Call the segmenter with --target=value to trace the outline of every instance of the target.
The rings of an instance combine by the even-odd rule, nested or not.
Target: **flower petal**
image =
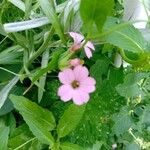
[[[86,47],[91,48],[89,49],[95,50],[95,48],[92,42],[88,41],[85,46]]]
[[[68,101],[71,100],[73,93],[72,95],[73,91],[73,90],[71,86],[67,85],[63,85],[59,87],[58,92],[57,94],[59,94],[57,95],[61,97],[61,101],[62,99],[65,103],[66,102]]]
[[[87,78],[80,82],[80,85],[92,86],[96,84],[96,83],[95,79],[91,77],[87,77]]]
[[[73,80],[74,82],[75,78],[74,75],[73,70],[69,69],[65,69],[65,70],[59,73],[58,77],[61,83],[66,84],[70,84]]]
[[[81,44],[81,41],[84,40],[84,36],[78,33],[74,32],[69,32],[70,36],[73,38],[74,42],[74,43],[79,44]]]
[[[73,94],[73,102],[77,105],[81,105],[88,102],[90,98],[88,93],[82,91],[78,89],[79,90],[75,90]]]
[[[87,68],[80,65],[79,65],[75,67],[73,71],[74,72],[75,80],[79,81],[79,82],[84,80],[84,79],[88,77],[89,73],[88,69]]]
[[[90,58],[92,57],[92,53],[90,48],[86,47],[84,47],[84,50],[87,57]]]
[[[96,88],[95,85],[89,85],[91,86],[87,85],[82,85],[81,84],[80,89],[85,92],[90,93],[94,92]]]

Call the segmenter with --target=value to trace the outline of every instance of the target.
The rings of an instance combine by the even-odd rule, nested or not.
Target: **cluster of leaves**
[[[122,0],[107,0],[103,1],[97,0],[26,0],[0,0],[0,117],[0,150],[44,150],[48,149],[57,150],[111,150],[113,144],[117,144],[117,149],[134,150],[145,150],[150,149],[150,75],[150,60],[149,41],[143,37],[144,33],[135,28],[130,22],[124,22],[120,19],[123,11]],[[86,104],[78,107],[71,102],[63,103],[57,95],[57,90],[60,85],[57,76],[60,64],[60,59],[67,53],[65,53],[72,43],[67,34],[69,31],[80,32],[86,35],[86,40],[92,40],[95,44],[95,51],[91,60],[87,60],[82,53],[77,56],[85,60],[85,65],[90,69],[90,75],[96,79],[96,91],[91,96],[90,101]],[[132,65],[125,68],[121,67],[117,69],[114,65],[114,60],[116,53],[120,53],[123,59]]]

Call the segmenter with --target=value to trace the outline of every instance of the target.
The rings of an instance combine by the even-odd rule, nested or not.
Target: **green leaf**
[[[40,103],[41,100],[43,96],[43,90],[41,89],[44,89],[46,81],[46,74],[47,76],[46,72],[45,75],[40,77],[39,82],[40,89],[39,87],[38,90],[38,102]],[[49,58],[49,49],[48,49],[43,53],[42,57],[41,68],[47,67]]]
[[[83,148],[78,145],[71,143],[62,143],[60,146],[62,150],[85,150]]]
[[[6,36],[7,35],[5,31],[4,30],[3,26],[0,24],[0,34],[4,36]]]
[[[97,0],[81,0],[80,9],[81,17],[84,23],[84,24],[88,25],[92,25],[94,22],[97,27],[100,32],[102,28],[108,15],[109,15],[112,10],[114,5],[114,1],[112,0],[107,0],[103,1]]]
[[[132,97],[136,97],[140,95],[143,96],[141,95],[145,95],[144,94],[139,84],[138,83],[143,79],[147,77],[147,74],[141,73],[131,73],[127,75],[126,76],[124,80],[124,83],[120,84],[117,87],[116,85],[116,89],[119,94],[120,95],[126,98]]]
[[[71,104],[67,110],[66,109],[63,115],[59,121],[57,128],[57,131],[59,138],[65,137],[67,135],[73,130],[74,130],[80,121],[82,117],[85,110],[85,105],[79,106],[77,106],[73,104],[72,105]]]
[[[140,123],[143,125],[150,126],[150,105],[147,105],[144,109],[143,113],[140,117]]]
[[[135,143],[132,143],[126,146],[126,150],[141,150],[141,149],[139,145]]]
[[[3,126],[1,127],[0,128],[0,150],[7,150],[7,146],[9,133],[9,127]]]
[[[3,88],[0,92],[0,108],[1,108],[7,99],[9,93],[16,83],[18,82],[19,78],[17,75],[16,77],[15,77]]]
[[[40,69],[39,72],[38,72],[33,76],[32,81],[33,82],[37,81],[39,78],[49,71],[51,72],[52,71],[56,70],[58,67],[58,60],[63,51],[62,49],[60,50],[54,51],[51,55],[52,58],[51,59],[46,68]]]
[[[19,148],[17,147],[23,148],[27,148],[27,147],[29,143],[28,141],[29,141],[33,138],[34,138],[31,132],[26,124],[22,124],[22,125],[15,129],[11,136],[10,136],[8,144],[8,147],[12,149]]]
[[[65,44],[65,36],[64,36],[62,28],[55,9],[54,7],[54,3],[53,0],[43,0],[45,1],[41,0],[38,0],[43,11],[46,15],[52,24],[59,36],[63,43],[64,42]]]
[[[53,130],[55,127],[55,120],[52,113],[51,112],[47,110],[42,108],[36,104],[37,103],[32,102],[24,97],[20,96],[10,95],[10,98],[14,105],[14,106],[19,112],[23,117],[25,121],[28,125],[30,129],[33,133],[42,143],[47,144],[53,144],[54,140],[50,132],[49,131]]]
[[[112,129],[114,134],[118,135],[117,136],[122,134],[126,132],[128,132],[129,128],[133,125],[133,122],[129,113],[128,107],[123,107],[119,113],[114,115],[113,116],[114,125]]]
[[[110,32],[106,37],[105,35],[105,40],[109,43],[114,45],[122,49],[130,51],[134,53],[142,53],[146,48],[147,44],[140,31],[132,26],[133,25],[127,24],[117,24],[118,20],[119,19],[113,18],[108,18],[108,19],[105,24],[103,30],[106,32]]]

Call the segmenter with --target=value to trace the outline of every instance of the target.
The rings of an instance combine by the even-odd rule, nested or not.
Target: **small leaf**
[[[32,102],[24,97],[20,96],[10,95],[10,99],[11,99],[13,103],[15,108],[16,108],[23,117],[25,121],[28,125],[30,129],[33,133],[42,143],[47,144],[53,144],[54,140],[50,132],[49,131],[53,130],[55,127],[55,120],[52,113],[51,112],[47,110],[42,108],[36,104],[37,103]]]
[[[72,105],[71,104],[67,110],[66,109],[63,115],[59,121],[57,128],[57,131],[59,138],[65,137],[67,135],[73,130],[74,130],[80,121],[82,117],[85,110],[85,105],[79,106],[77,106],[73,104]]]
[[[62,150],[85,150],[83,148],[78,145],[71,143],[62,143],[60,146]]]

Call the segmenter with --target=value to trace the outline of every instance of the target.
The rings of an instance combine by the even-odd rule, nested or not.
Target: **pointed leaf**
[[[71,104],[67,110],[66,109],[63,115],[59,121],[57,128],[57,132],[59,137],[62,138],[60,137],[65,137],[67,135],[73,130],[75,129],[82,117],[85,110],[85,105],[79,106],[77,106],[73,104],[72,105]]]
[[[32,102],[24,97],[20,96],[10,95],[10,99],[11,99],[14,105],[14,106],[19,112],[23,117],[25,121],[28,125],[30,129],[33,133],[42,143],[47,144],[53,144],[54,140],[50,132],[49,131],[53,130],[55,127],[55,120],[52,113],[49,111],[37,105],[36,103]]]

